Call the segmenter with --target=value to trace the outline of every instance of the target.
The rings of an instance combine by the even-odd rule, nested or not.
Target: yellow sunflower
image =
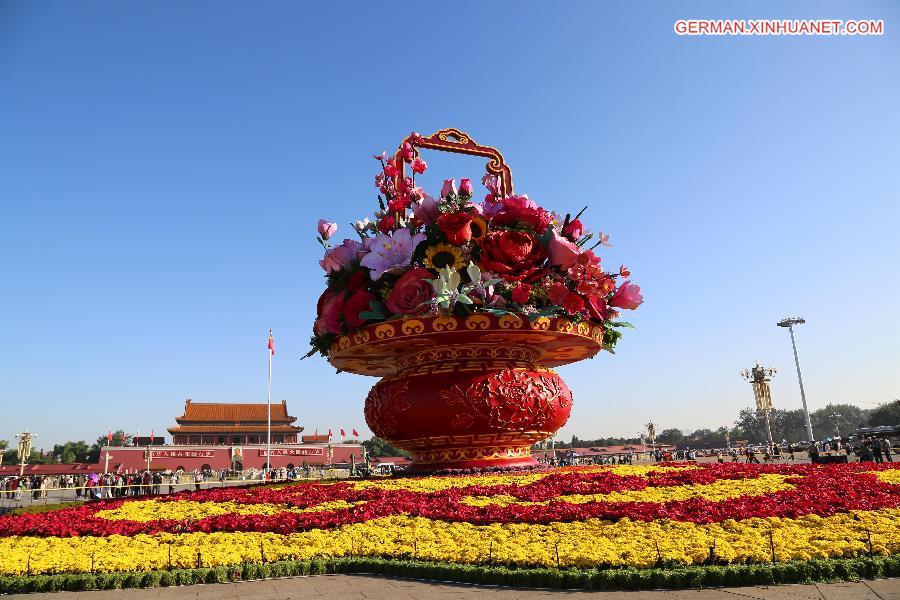
[[[472,235],[471,241],[479,241],[485,238],[488,231],[488,227],[486,222],[481,216],[474,216],[470,224]]]
[[[438,270],[448,267],[455,271],[463,268],[464,264],[461,251],[458,247],[445,243],[440,243],[426,248],[426,255],[423,262],[429,269]]]

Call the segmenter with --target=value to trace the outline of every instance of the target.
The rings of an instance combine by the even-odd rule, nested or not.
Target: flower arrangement
[[[379,205],[373,219],[365,218],[351,225],[359,239],[346,239],[334,246],[331,241],[339,226],[332,222],[319,220],[317,239],[326,250],[320,264],[327,276],[327,288],[319,298],[310,351],[325,354],[336,338],[370,323],[413,316],[446,315],[466,316],[474,312],[523,315],[532,320],[542,317],[565,316],[573,322],[587,321],[604,326],[603,347],[611,352],[628,322],[618,320],[621,309],[635,310],[643,301],[639,286],[631,282],[628,267],[606,272],[595,249],[609,245],[608,234],[587,232],[581,220],[585,208],[574,216],[548,211],[526,196],[506,193],[498,177],[488,172],[481,180],[488,193],[478,202],[470,179],[446,179],[438,197],[431,196],[417,185],[415,177],[428,169],[415,148],[416,133],[412,135],[395,156],[374,155],[381,168],[375,179]],[[404,175],[408,163],[412,176]]]
[[[290,559],[327,559],[350,556],[421,559],[454,563],[593,568],[758,563],[900,553],[896,533],[900,524],[900,466],[895,464],[755,465],[751,464],[577,466],[531,473],[365,480],[214,489],[157,497],[110,500],[44,513],[0,516],[0,575],[106,572],[229,565]]]

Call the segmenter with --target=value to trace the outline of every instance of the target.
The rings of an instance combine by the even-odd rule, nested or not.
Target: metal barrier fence
[[[325,469],[321,476],[317,470],[301,476],[266,479],[257,478],[195,481],[182,481],[178,483],[163,482],[158,484],[142,484],[106,485],[34,488],[24,488],[20,487],[15,490],[0,489],[0,514],[27,506],[60,504],[66,502],[90,501],[94,499],[91,494],[99,490],[99,499],[129,498],[170,494],[188,490],[195,490],[256,484],[269,484],[299,481],[321,480],[346,478],[350,476],[348,469]]]

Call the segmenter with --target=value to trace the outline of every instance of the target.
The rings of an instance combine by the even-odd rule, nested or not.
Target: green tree
[[[409,453],[401,449],[395,447],[385,440],[374,435],[372,438],[361,443],[369,454],[371,457],[380,456],[401,456],[410,457]]]
[[[120,429],[112,433],[112,440],[110,444],[108,441],[107,435],[102,435],[98,437],[95,446],[98,448],[109,445],[114,446],[131,446],[133,441],[133,436]]]
[[[830,404],[811,413],[810,418],[816,439],[823,439],[836,436],[839,431],[841,436],[846,436],[854,430],[867,424],[871,411],[849,404]]]
[[[883,404],[872,410],[868,418],[867,424],[870,426],[900,426],[900,398],[891,402]]]
[[[662,431],[656,438],[656,442],[662,444],[678,444],[683,443],[685,437],[682,431],[676,428],[670,428]]]
[[[52,454],[58,462],[65,463],[94,462],[94,447],[90,446],[84,441],[69,441],[62,444],[55,445]]]

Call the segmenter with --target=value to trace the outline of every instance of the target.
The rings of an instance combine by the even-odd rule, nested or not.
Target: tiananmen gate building
[[[150,468],[154,471],[182,471],[262,468],[266,463],[267,421],[267,403],[201,403],[186,399],[183,414],[175,419],[178,424],[168,429],[172,437],[172,445],[134,446],[102,446],[97,467],[99,472],[110,471],[141,471],[147,468],[148,451],[150,456]],[[272,433],[271,464],[274,468],[325,465],[347,465],[364,461],[363,448],[359,443],[332,443],[328,435],[300,436],[304,428],[294,424],[298,419],[288,413],[286,401],[271,404],[271,429]]]
[[[185,402],[184,415],[175,418],[178,425],[167,429],[172,436],[174,445],[232,445],[265,444],[267,440],[267,403],[195,403],[188,398]],[[297,443],[299,434],[304,428],[293,424],[297,419],[287,413],[286,400],[271,405],[271,421],[272,443]]]

